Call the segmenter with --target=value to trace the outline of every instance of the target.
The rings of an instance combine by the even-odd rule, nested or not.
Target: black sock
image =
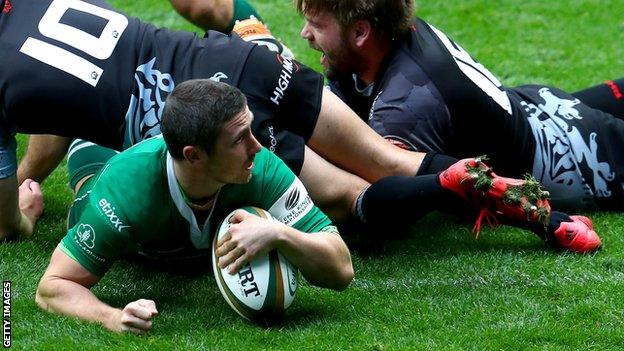
[[[585,104],[595,109],[597,109],[610,114],[620,119],[624,119],[624,78],[612,81],[608,81],[604,83],[572,94],[575,97],[579,99]]]
[[[396,229],[383,231],[384,239],[389,239],[393,237],[393,233],[407,228],[429,212],[436,210],[452,213],[455,206],[465,208],[465,202],[453,193],[440,185],[437,174],[431,174],[413,177],[393,176],[384,178],[371,185],[358,198],[356,208],[356,216],[370,228],[382,227]]]
[[[547,226],[540,223],[533,222],[529,222],[510,220],[503,220],[501,224],[511,225],[532,231],[534,233],[548,244],[548,243],[553,237],[555,232],[559,227],[562,222],[572,222],[572,220],[568,214],[562,212],[556,211],[552,211]]]
[[[445,170],[458,161],[458,159],[445,155],[434,152],[428,152],[425,156],[417,173],[417,176],[431,174],[437,174],[437,173]]]

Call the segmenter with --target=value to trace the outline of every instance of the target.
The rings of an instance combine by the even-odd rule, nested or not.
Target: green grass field
[[[624,222],[620,214],[591,214],[598,232],[603,237],[604,249],[593,255],[558,254],[545,249],[539,239],[526,232],[505,227],[484,230],[475,242],[469,226],[459,224],[452,218],[435,214],[421,221],[405,240],[388,244],[382,254],[369,256],[354,254],[356,277],[350,288],[340,294],[303,284],[282,325],[266,329],[243,321],[223,300],[211,276],[185,276],[156,272],[125,262],[118,263],[93,290],[102,300],[119,307],[139,298],[154,299],[161,314],[155,319],[153,332],[147,336],[117,335],[95,325],[41,312],[34,303],[35,289],[55,246],[64,234],[64,218],[72,196],[65,186],[66,169],[61,166],[45,184],[46,211],[32,239],[0,246],[0,279],[13,281],[13,345],[14,349],[147,350],[197,350],[314,349],[393,350],[399,349],[516,350],[621,350],[624,346]],[[609,0],[513,1],[451,0],[419,2],[418,13],[457,41],[506,84],[546,83],[571,91],[624,75],[624,1]],[[276,35],[285,41],[301,61],[318,69],[318,57],[298,35],[302,21],[288,0],[253,1]],[[194,30],[162,0],[116,0],[112,3],[132,15],[169,28]]]

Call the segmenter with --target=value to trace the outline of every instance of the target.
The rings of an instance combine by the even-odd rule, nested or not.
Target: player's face
[[[249,182],[252,174],[254,157],[261,149],[261,145],[253,135],[251,131],[251,123],[253,119],[253,115],[246,105],[245,109],[234,117],[223,126],[219,135],[215,143],[215,147],[208,160],[209,172],[215,181],[225,184],[243,184]]]
[[[339,24],[333,15],[326,11],[319,11],[314,13],[306,13],[305,18],[306,22],[300,33],[301,37],[307,40],[310,47],[314,49],[322,52],[320,63],[324,68],[326,77],[333,80],[343,76],[347,76],[351,74],[353,65],[352,59],[353,57],[351,47],[344,33]]]

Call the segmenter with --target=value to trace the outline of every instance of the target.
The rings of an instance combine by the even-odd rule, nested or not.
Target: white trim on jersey
[[[167,159],[166,163],[167,171],[167,177],[170,194],[181,216],[189,222],[190,236],[193,246],[199,249],[208,248],[211,246],[209,228],[208,224],[213,213],[215,206],[211,209],[203,227],[203,231],[199,229],[196,218],[192,210],[188,205],[180,189],[174,172],[173,161],[171,156],[167,151]],[[214,202],[216,205],[220,191],[215,196]]]

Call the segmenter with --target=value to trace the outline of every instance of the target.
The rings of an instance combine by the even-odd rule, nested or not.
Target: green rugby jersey
[[[191,209],[187,204],[173,173],[173,162],[161,136],[142,142],[110,159],[85,187],[74,204],[81,202],[80,215],[61,242],[61,249],[94,275],[102,276],[119,257],[132,253],[145,252],[160,254],[174,254],[191,248],[200,249],[210,248],[212,236],[221,220],[232,210],[245,206],[255,206],[267,210],[278,220],[303,232],[336,231],[328,217],[314,205],[302,183],[278,157],[264,148],[256,155],[250,183],[226,185],[217,193],[212,210],[203,225],[199,225]]]

